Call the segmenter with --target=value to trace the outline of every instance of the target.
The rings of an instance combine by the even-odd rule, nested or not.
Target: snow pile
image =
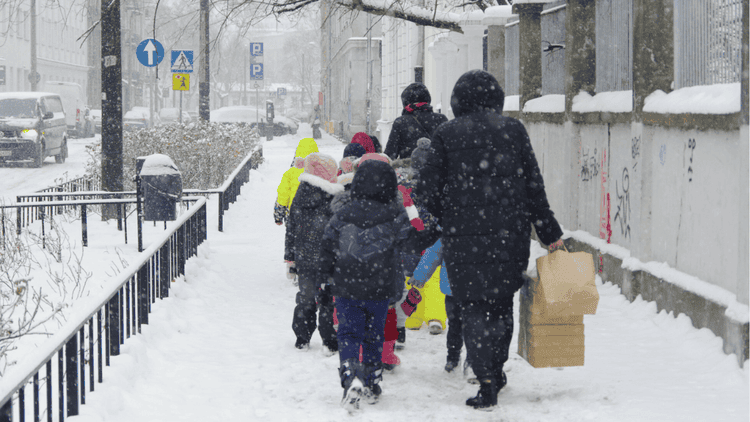
[[[561,94],[550,94],[552,95],[547,95],[527,101],[524,106],[523,111],[526,113],[560,113],[565,111],[565,95]]]
[[[180,171],[169,156],[162,154],[153,154],[146,157],[145,158],[140,174],[141,176],[150,175],[161,175],[174,174],[179,175]]]
[[[678,89],[668,94],[660,90],[655,91],[645,99],[644,112],[667,114],[732,114],[740,111],[741,84],[739,82],[727,84],[703,85]]]
[[[512,12],[512,6],[506,5],[501,6],[493,6],[486,9],[483,15],[488,18],[490,17],[509,18],[515,16]]]
[[[583,90],[572,99],[572,111],[581,113],[594,112],[606,112],[621,113],[632,112],[633,108],[632,90],[622,91],[602,92],[592,96]]]

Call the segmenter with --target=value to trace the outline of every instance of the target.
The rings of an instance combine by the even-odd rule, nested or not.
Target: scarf
[[[432,111],[432,107],[426,102],[421,102],[417,103],[407,104],[404,108],[404,110],[402,114],[410,114],[416,111],[426,111],[430,112]]]

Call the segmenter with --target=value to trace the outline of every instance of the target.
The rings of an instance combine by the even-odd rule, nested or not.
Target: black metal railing
[[[17,195],[15,204],[0,205],[2,212],[1,218],[4,222],[7,217],[3,210],[15,208],[17,229],[19,233],[21,229],[49,215],[75,211],[81,209],[81,204],[95,205],[92,201],[110,199],[121,201],[106,201],[121,203],[135,203],[136,191],[109,192],[105,191],[83,190],[82,186],[99,186],[88,179],[80,178],[59,185],[44,189],[33,194]],[[182,194],[193,195],[207,195],[218,194],[218,230],[223,232],[223,219],[224,213],[239,195],[242,185],[248,181],[250,169],[256,169],[262,160],[262,148],[258,148],[244,159],[229,176],[221,187],[214,189],[184,189]],[[127,213],[124,206],[118,218],[118,229],[122,230],[123,222],[121,217]]]
[[[34,362],[32,371],[24,371],[28,366],[10,368],[1,380],[0,421],[53,420],[55,413],[58,421],[63,421],[65,417],[79,414],[79,405],[86,403],[86,391],[94,391],[96,384],[103,382],[103,368],[110,365],[110,356],[118,355],[125,339],[141,332],[141,326],[148,323],[148,315],[155,300],[168,297],[171,281],[184,272],[186,260],[195,255],[199,245],[207,238],[206,199],[202,197],[191,210],[178,218],[177,223],[166,233],[160,242],[156,242],[141,254],[141,260],[131,265],[113,281],[115,287],[98,301],[96,305],[80,313],[88,316],[79,320],[71,320],[44,345],[26,356],[25,361]]]

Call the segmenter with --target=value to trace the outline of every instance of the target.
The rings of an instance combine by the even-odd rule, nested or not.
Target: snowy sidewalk
[[[406,348],[399,353],[403,365],[384,375],[382,400],[375,406],[364,405],[361,414],[351,418],[339,405],[342,391],[338,381],[338,356],[326,356],[317,332],[308,351],[295,350],[291,322],[296,290],[284,276],[283,251],[284,228],[273,224],[272,212],[278,183],[291,162],[298,141],[310,128],[304,124],[297,136],[283,136],[263,145],[266,162],[255,172],[225,216],[223,234],[210,223],[208,239],[199,250],[199,256],[188,261],[185,279],[174,283],[168,299],[155,303],[149,325],[143,326],[143,334],[128,339],[93,393],[87,393],[87,403],[71,421],[337,421],[341,420],[402,421],[718,421],[750,421],[748,370],[739,369],[735,357],[722,354],[722,341],[707,329],[695,330],[687,318],[655,313],[655,304],[639,301],[631,304],[609,283],[599,285],[600,301],[597,314],[585,317],[586,366],[560,369],[534,369],[517,355],[518,301],[516,305],[516,329],[507,366],[508,385],[499,396],[499,405],[491,412],[479,412],[465,406],[464,401],[478,390],[459,375],[444,372],[446,354],[445,335],[430,336],[425,329],[407,332]],[[344,145],[328,137],[318,143],[322,152],[340,160]]]

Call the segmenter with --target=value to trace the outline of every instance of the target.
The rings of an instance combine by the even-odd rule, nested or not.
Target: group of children
[[[400,363],[394,352],[397,343],[405,341],[405,327],[418,329],[425,321],[433,335],[442,332],[447,314],[449,326],[446,371],[450,372],[457,367],[462,346],[460,314],[451,300],[447,278],[431,283],[438,293],[426,291],[425,285],[442,261],[432,248],[439,247],[439,228],[428,215],[419,212],[413,201],[413,177],[429,144],[427,139],[421,140],[410,159],[391,161],[389,157],[380,153],[377,139],[358,132],[344,151],[344,157],[337,163],[335,159],[319,152],[314,140],[308,137],[300,141],[291,167],[283,176],[274,210],[274,221],[281,226],[286,220],[285,260],[299,287],[292,323],[298,349],[307,349],[316,327],[328,352],[340,354],[339,374],[344,391],[342,403],[350,411],[358,408],[361,399],[374,404],[381,395],[382,369],[391,369]],[[431,246],[423,258],[421,252]],[[422,295],[431,299],[420,302]]]

